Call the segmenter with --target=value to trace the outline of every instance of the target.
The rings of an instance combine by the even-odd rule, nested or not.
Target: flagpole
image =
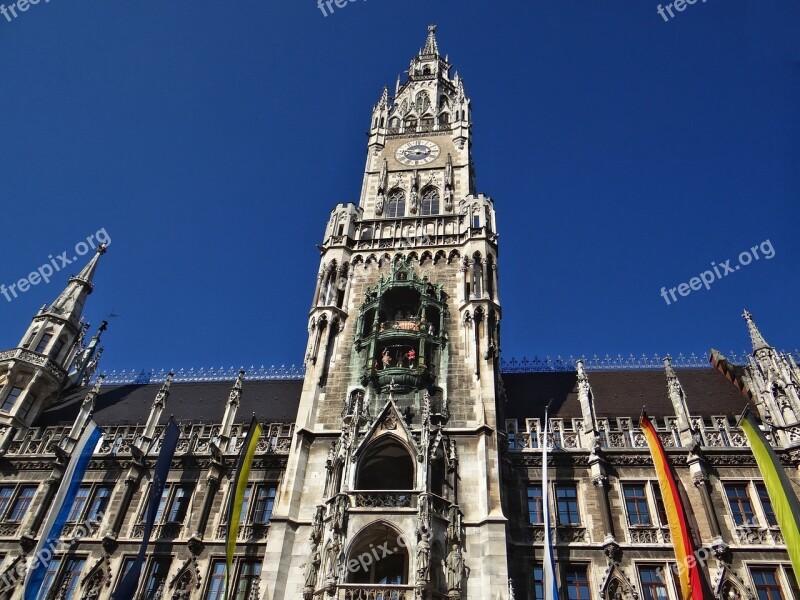
[[[545,408],[545,412],[542,445],[542,506],[544,530],[543,575],[543,588],[544,600],[558,600],[558,596],[553,553],[550,530],[549,497],[548,454],[548,430],[549,408],[552,402],[552,398]]]

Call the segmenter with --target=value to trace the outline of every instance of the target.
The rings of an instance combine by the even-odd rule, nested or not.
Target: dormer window
[[[18,387],[13,387],[8,394],[2,405],[0,409],[4,412],[10,413],[24,390]]]
[[[50,354],[52,358],[56,359],[61,351],[64,345],[64,340],[60,339],[57,339],[54,344],[52,350]]]
[[[36,348],[35,351],[37,353],[43,354],[48,346],[53,336],[52,334],[48,333],[43,335]]]

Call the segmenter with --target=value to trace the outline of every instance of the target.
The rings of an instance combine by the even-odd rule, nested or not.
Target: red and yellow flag
[[[678,573],[683,600],[704,600],[706,588],[696,560],[694,545],[691,539],[685,508],[682,503],[677,484],[663,447],[654,427],[647,415],[643,413],[640,422],[640,426],[647,440],[654,464],[665,508],[678,566]]]

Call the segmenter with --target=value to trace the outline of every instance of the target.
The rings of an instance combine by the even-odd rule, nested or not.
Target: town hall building
[[[22,599],[19,574],[34,548],[74,446],[90,417],[103,431],[43,584],[43,600],[108,599],[132,563],[142,541],[147,496],[166,421],[172,413],[182,428],[136,597],[143,600],[535,600],[543,597],[544,499],[548,497],[559,594],[564,599],[679,599],[665,507],[639,418],[645,405],[685,491],[696,548],[704,548],[702,569],[716,598],[800,598],[797,582],[760,473],[736,419],[749,401],[721,370],[747,382],[754,408],[795,486],[800,485],[800,370],[791,354],[780,353],[766,341],[749,312],[743,315],[753,354],[737,359],[709,350],[709,360],[514,362],[501,360],[502,278],[494,200],[478,190],[472,159],[473,111],[465,85],[439,48],[433,25],[424,44],[392,91],[385,88],[372,112],[359,202],[337,204],[325,225],[310,312],[303,368],[102,375],[98,367],[104,323],[93,338],[82,315],[105,251],[102,247],[56,299],[35,313],[17,347],[0,352],[0,599]],[[231,588],[224,596],[226,507],[235,463],[254,413],[263,427],[245,493]],[[542,487],[542,446],[548,446],[549,483]],[[549,407],[548,436],[543,435],[545,407]]]

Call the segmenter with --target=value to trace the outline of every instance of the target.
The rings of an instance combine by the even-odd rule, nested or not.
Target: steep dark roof
[[[616,371],[590,371],[588,375],[594,398],[597,417],[638,417],[645,405],[652,416],[674,415],[674,411],[667,393],[666,376],[664,370],[620,370]],[[550,415],[554,417],[573,418],[582,416],[577,394],[577,374],[573,372],[542,372],[538,373],[511,373],[502,375],[507,397],[505,409],[507,419],[541,418],[544,414],[545,407],[551,398]],[[747,401],[738,389],[715,369],[683,369],[677,371],[678,378],[685,392],[690,414],[705,417],[716,415],[737,415],[741,413]]]
[[[293,423],[296,418],[303,382],[299,380],[283,380],[249,381],[245,380],[240,404],[237,414],[237,421],[247,421],[254,412],[263,423]],[[178,421],[221,422],[233,381],[189,383],[172,383],[166,409],[162,416],[162,424],[173,414]],[[102,387],[95,405],[94,418],[99,425],[110,424],[145,424],[153,401],[160,388],[160,384],[132,385]],[[72,423],[89,389],[85,387],[77,389],[62,397],[58,403],[43,413],[36,425],[43,426]]]

